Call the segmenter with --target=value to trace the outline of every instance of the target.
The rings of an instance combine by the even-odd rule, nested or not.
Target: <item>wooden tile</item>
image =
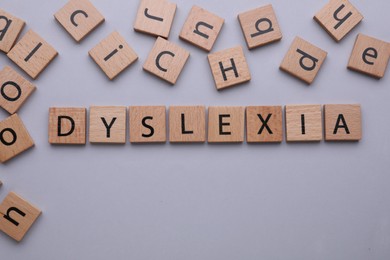
[[[54,144],[62,144],[69,145],[82,144],[86,144],[86,108],[73,108],[67,107],[61,108],[53,107],[49,109],[49,143]]]
[[[13,114],[18,111],[18,110],[35,90],[36,88],[32,83],[27,80],[9,66],[6,66],[0,73],[0,106],[11,114]]]
[[[244,141],[244,135],[245,107],[209,107],[208,112],[208,143],[239,143]]]
[[[172,84],[175,84],[185,64],[189,57],[190,53],[183,48],[160,37],[156,41],[143,67],[144,70]]]
[[[349,58],[348,68],[355,71],[363,73],[376,78],[380,78],[384,77],[389,60],[390,56],[390,43],[385,42],[362,34],[359,34],[357,37],[350,59]]]
[[[282,33],[277,20],[276,15],[273,8],[271,4],[258,8],[239,14],[238,17],[246,42],[249,49],[253,49],[282,39]]]
[[[89,52],[90,57],[94,60],[107,76],[111,80],[113,79],[133,63],[138,59],[138,56],[126,41],[119,33],[115,31],[108,36],[92,49]]]
[[[359,104],[328,104],[324,106],[325,128],[325,141],[357,141],[361,140],[362,136],[361,113],[361,108]]]
[[[3,201],[0,205],[0,230],[9,236],[17,241],[21,241],[27,232],[40,215],[42,211],[15,193],[14,192],[10,192]]]
[[[184,40],[204,50],[209,51],[211,50],[221,30],[224,23],[224,19],[204,9],[197,6],[193,6],[181,31],[180,36],[179,34],[180,39]]]
[[[246,109],[246,127],[247,125],[246,133],[248,143],[262,143],[283,142],[283,129],[282,106],[248,106]]]
[[[320,69],[328,53],[304,40],[298,37],[296,37],[281,64],[280,69],[300,79],[310,85],[314,80]]]
[[[313,17],[327,32],[334,40],[338,42],[344,38],[350,31],[362,21],[363,17],[361,13],[347,0],[331,0]]]
[[[167,139],[166,126],[166,106],[130,106],[129,109],[129,115],[130,143],[165,143]]]
[[[243,50],[241,46],[236,47],[217,52],[208,55],[208,59],[217,90],[219,90],[250,81],[251,77],[248,65],[245,58]]]
[[[202,143],[206,141],[206,111],[205,106],[171,106],[169,109],[169,134],[170,142],[173,143],[200,142]]]
[[[38,77],[39,75],[49,64],[58,54],[56,50],[53,47],[37,34],[30,29],[23,37],[10,51],[7,55],[10,59],[14,62],[31,77],[34,79]]]
[[[176,11],[176,4],[170,2],[166,0],[141,0],[134,25],[134,30],[138,32],[149,34],[155,36],[160,36],[166,38],[168,38]]]
[[[322,129],[322,120],[321,105],[286,105],[285,108],[286,135],[286,141],[291,142],[321,141],[323,136]]]
[[[57,12],[54,15],[55,18],[73,38],[75,41],[79,42],[97,27],[104,22],[104,18],[102,14],[97,10],[89,0],[71,0]]]
[[[126,107],[116,106],[94,106],[90,108],[89,125],[89,139],[90,143],[118,143],[122,144],[126,143]]]
[[[19,18],[14,16],[13,15],[8,13],[1,9],[0,10],[0,50],[6,53],[10,52],[9,51],[14,45],[18,37],[22,31],[25,25],[25,22]]]
[[[34,146],[34,143],[23,123],[17,114],[14,114],[4,120],[0,122],[0,162],[3,163],[9,160],[30,148]]]

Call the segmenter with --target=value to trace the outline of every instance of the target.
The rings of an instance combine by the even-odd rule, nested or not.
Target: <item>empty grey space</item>
[[[0,232],[0,259],[83,259],[236,260],[280,259],[299,260],[390,260],[390,124],[388,119],[390,94],[390,70],[381,81],[345,69],[356,37],[359,32],[390,42],[390,2],[386,0],[356,0],[352,2],[364,15],[364,21],[338,44],[311,18],[328,2],[324,0],[291,1],[287,0],[257,1],[175,0],[178,7],[169,39],[190,51],[191,55],[176,85],[172,86],[142,70],[142,66],[156,38],[134,32],[133,25],[138,6],[135,0],[119,1],[91,0],[107,20],[78,45],[54,19],[53,15],[67,1],[29,0],[0,0],[0,7],[27,21],[23,34],[32,28],[57,49],[59,55],[34,83],[38,89],[18,112],[36,144],[34,148],[0,166],[0,178],[4,184],[0,191],[0,201],[12,190],[42,209],[43,213],[20,244]],[[92,105],[207,105],[243,105],[329,104],[358,103],[362,104],[363,136],[362,142],[346,143],[312,143],[259,145],[241,144],[229,145],[195,144],[117,145],[53,146],[48,143],[48,110],[50,106],[88,107]],[[252,75],[250,83],[217,92],[207,61],[207,53],[178,39],[178,35],[192,5],[198,5],[225,18],[225,23],[212,52],[242,44]],[[237,19],[237,14],[269,3],[273,4],[283,35],[282,41],[252,51],[248,50]],[[277,69],[295,36],[299,36],[328,52],[328,56],[314,83],[308,86]],[[114,30],[122,34],[139,56],[139,60],[113,81],[109,80],[88,55],[88,51]],[[0,68],[8,65],[29,78],[4,55],[0,53]],[[9,115],[4,111],[0,111],[0,121]]]

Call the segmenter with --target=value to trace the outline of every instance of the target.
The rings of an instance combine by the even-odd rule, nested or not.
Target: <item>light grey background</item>
[[[55,47],[60,54],[35,82],[38,89],[19,112],[37,146],[0,167],[0,178],[5,184],[0,190],[1,201],[9,191],[15,191],[42,209],[43,214],[20,244],[0,233],[0,259],[125,259],[248,260],[271,259],[310,260],[318,259],[347,260],[390,260],[390,175],[389,102],[390,72],[379,81],[345,69],[358,31],[390,42],[388,0],[352,1],[365,17],[362,23],[338,45],[311,17],[328,1],[302,1],[272,0],[283,34],[283,41],[248,52],[236,17],[238,13],[269,3],[265,1],[242,0],[238,1],[176,0],[178,7],[169,39],[190,51],[191,56],[176,85],[171,86],[141,70],[142,66],[154,42],[154,38],[134,32],[132,28],[139,1],[116,1],[94,0],[94,4],[105,16],[106,22],[78,45],[54,19],[53,15],[67,1],[29,0],[0,0],[0,7],[28,21],[23,33],[32,28]],[[245,143],[237,145],[171,145],[90,145],[80,147],[50,146],[47,141],[48,110],[50,106],[128,105],[279,105],[300,104],[361,103],[363,113],[363,140],[358,143],[336,143],[253,145]],[[205,52],[178,39],[179,32],[193,3],[225,17],[225,24],[213,51],[243,45],[252,75],[250,83],[219,92],[215,89]],[[328,56],[314,84],[309,87],[277,69],[291,42],[298,35],[329,52]],[[88,50],[114,30],[119,30],[141,58],[115,80],[110,82],[88,55]],[[22,72],[1,53],[0,66],[9,65]],[[0,120],[8,116],[6,112],[0,111]]]

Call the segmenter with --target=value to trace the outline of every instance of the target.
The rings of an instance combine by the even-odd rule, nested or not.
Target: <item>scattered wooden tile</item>
[[[167,139],[166,128],[166,106],[129,106],[130,143],[165,143]]]
[[[208,59],[211,70],[213,75],[217,90],[219,90],[233,86],[239,84],[250,81],[251,77],[249,69],[243,50],[241,46],[238,46],[233,48],[227,49],[208,55]]]
[[[328,104],[324,106],[325,128],[325,141],[357,141],[361,140],[362,136],[361,113],[361,108],[359,104]]]
[[[34,146],[34,143],[23,123],[17,114],[14,114],[0,122],[0,162],[3,163],[9,160],[30,148]]]
[[[285,108],[286,135],[286,141],[291,142],[321,141],[323,136],[322,129],[322,120],[321,105],[286,105]]]
[[[49,144],[62,144],[69,145],[82,144],[86,144],[86,108],[57,108],[53,107],[49,109]]]
[[[300,79],[310,85],[314,80],[320,69],[328,53],[304,40],[298,37],[296,37],[281,64],[280,69]]]
[[[56,50],[53,47],[37,34],[30,29],[23,37],[10,51],[7,56],[23,70],[31,77],[34,79],[38,77],[38,76],[49,64],[58,54]]]
[[[55,18],[73,38],[75,41],[79,42],[97,27],[104,22],[104,18],[102,14],[97,10],[89,0],[71,0],[57,12],[54,15]]]
[[[126,107],[122,106],[94,106],[90,108],[89,125],[89,139],[90,143],[113,143],[122,144],[126,143]]]
[[[27,80],[9,66],[6,66],[0,73],[0,106],[11,114],[13,114],[18,111],[18,110],[35,90],[36,88],[32,83]]]
[[[25,25],[25,22],[19,18],[14,16],[13,15],[8,13],[1,9],[0,10],[0,50],[6,53],[8,53],[10,50],[14,45],[18,37],[23,29]]]
[[[256,143],[279,142],[283,142],[283,129],[282,106],[249,106],[246,108],[247,142],[250,143]]]
[[[239,143],[244,141],[244,135],[245,107],[209,107],[208,112],[208,143]]]
[[[172,84],[175,84],[185,64],[189,57],[190,53],[183,48],[160,37],[156,41],[143,67],[144,70]]]
[[[276,15],[273,8],[271,4],[258,8],[239,14],[238,17],[246,42],[249,49],[253,49],[282,39],[282,33],[277,20]]]
[[[171,143],[177,143],[198,142],[202,143],[206,141],[206,111],[205,106],[171,106],[169,109],[169,137]]]
[[[42,211],[15,193],[14,192],[10,192],[3,201],[0,205],[0,230],[18,242],[21,241],[27,232],[40,215]]]
[[[364,17],[362,15],[348,0],[331,0],[313,17],[327,32],[334,40],[338,42],[342,40],[349,32],[361,22]]]
[[[363,73],[376,78],[380,78],[384,77],[389,60],[390,56],[390,43],[385,42],[362,34],[359,34],[357,37],[350,59],[349,58],[348,68],[355,71]]]
[[[139,8],[137,14],[134,26],[135,31],[144,33],[149,34],[155,36],[159,36],[163,37],[167,39],[169,35],[175,14],[176,10],[176,4],[170,2],[166,0],[141,0]]]
[[[94,60],[107,76],[111,80],[113,79],[138,59],[138,56],[126,41],[119,33],[115,31],[108,36],[92,49],[89,52],[90,57]]]
[[[197,6],[193,6],[181,31],[179,35],[180,39],[184,40],[200,48],[209,52],[212,48],[221,30],[224,23],[224,19],[204,9]]]

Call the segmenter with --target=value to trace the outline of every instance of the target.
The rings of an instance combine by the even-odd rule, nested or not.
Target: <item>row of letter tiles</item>
[[[212,143],[228,143],[243,142],[246,128],[246,140],[250,143],[273,142],[283,142],[283,115],[281,106],[215,107],[208,107],[208,130],[206,126],[206,106],[170,106],[169,111],[169,139],[170,143],[206,142],[206,132],[208,132],[207,142]],[[286,140],[290,142],[321,141],[323,137],[323,129],[325,129],[325,141],[357,141],[361,139],[361,110],[360,105],[342,105],[324,105],[324,128],[321,105],[286,105],[285,111]],[[167,141],[166,106],[129,106],[129,134],[131,143],[163,143]],[[127,126],[126,107],[122,106],[94,106],[90,108],[89,123],[89,143],[126,143],[126,130]],[[49,108],[49,143],[54,144],[86,144],[87,128],[87,112],[85,108]]]

